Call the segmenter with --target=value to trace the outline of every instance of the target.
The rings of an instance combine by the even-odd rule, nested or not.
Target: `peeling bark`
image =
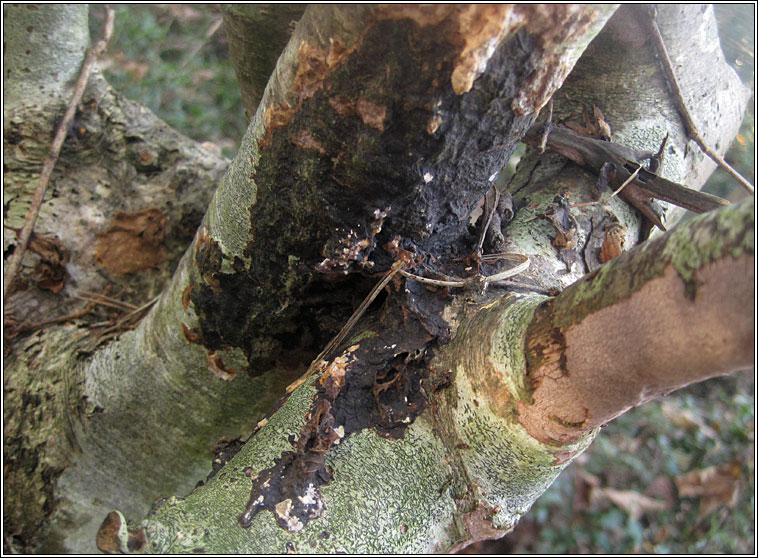
[[[754,352],[754,326],[751,314],[743,311],[754,303],[754,204],[751,198],[727,211],[706,214],[616,259],[571,286],[553,300],[541,306],[526,338],[530,395],[519,407],[520,420],[533,436],[545,442],[565,442],[579,439],[627,410],[689,384],[750,367]]]

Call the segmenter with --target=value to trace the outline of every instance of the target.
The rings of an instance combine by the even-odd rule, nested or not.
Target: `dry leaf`
[[[617,223],[612,223],[605,228],[605,236],[598,259],[601,263],[605,263],[614,258],[620,256],[623,251],[623,247],[625,242],[626,228]]]
[[[595,488],[592,493],[593,500],[600,498],[605,498],[628,513],[631,518],[636,521],[646,512],[664,510],[668,508],[666,502],[648,497],[634,491],[622,491],[609,488]]]
[[[716,466],[692,471],[676,478],[676,484],[680,497],[700,497],[699,520],[722,505],[732,508],[736,504],[739,492],[739,482],[741,470],[740,466],[736,461]]]
[[[675,404],[668,402],[664,402],[661,407],[662,413],[666,419],[670,421],[675,426],[689,430],[697,430],[709,438],[719,442],[721,437],[716,431],[705,423],[700,416],[689,410],[680,408]]]
[[[29,241],[28,250],[39,255],[41,260],[35,268],[37,287],[57,293],[63,288],[67,275],[65,267],[70,258],[70,253],[67,247],[55,237],[32,232]],[[13,229],[18,236],[19,230]]]
[[[655,479],[646,489],[644,493],[645,495],[655,499],[665,501],[667,508],[672,509],[676,501],[676,496],[673,483],[670,477],[663,475]]]

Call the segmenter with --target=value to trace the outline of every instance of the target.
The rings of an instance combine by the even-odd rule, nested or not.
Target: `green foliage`
[[[221,23],[221,12],[217,5],[113,5],[116,14],[114,36],[105,58],[101,63],[106,77],[114,88],[129,98],[144,104],[173,127],[198,141],[209,141],[221,147],[225,156],[230,157],[234,155],[247,126],[234,70],[228,58],[228,48]],[[102,29],[102,9],[93,6],[90,20],[92,36],[99,37]]]
[[[497,550],[515,553],[753,553],[755,543],[754,480],[754,380],[752,374],[743,373],[698,384],[629,412],[607,426],[584,455],[577,459],[538,501],[514,531],[501,542]],[[725,501],[710,513],[699,516],[703,498],[681,496],[676,487],[676,480],[691,472],[726,464],[735,467],[738,496],[734,505]],[[645,496],[664,504],[664,510],[644,509],[638,518],[622,505],[615,504],[602,494],[605,487]]]

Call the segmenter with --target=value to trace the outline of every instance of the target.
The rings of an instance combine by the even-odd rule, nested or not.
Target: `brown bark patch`
[[[297,107],[293,107],[287,104],[273,105],[266,110],[264,120],[265,134],[259,143],[259,150],[270,145],[272,134],[276,129],[287,125],[302,104],[303,100],[310,98],[317,92],[323,88],[325,81],[335,67],[342,63],[355,48],[345,46],[342,41],[337,38],[332,39],[328,49],[302,42],[298,51],[298,68],[293,81],[292,90],[298,97]]]
[[[95,257],[97,265],[114,274],[124,274],[137,272],[155,267],[165,258],[165,250],[162,244],[167,217],[164,212],[156,208],[150,208],[133,212],[118,212],[106,231],[97,234],[97,239],[95,249]]]
[[[264,123],[265,134],[258,144],[259,150],[270,146],[272,134],[276,129],[287,125],[290,121],[296,110],[287,104],[281,104],[279,105],[272,105],[267,108],[263,119]]]
[[[309,130],[299,130],[292,138],[292,142],[301,149],[306,150],[313,150],[318,151],[321,155],[325,155],[326,151],[323,146],[312,134]]]
[[[105,553],[110,554],[119,553],[118,532],[121,526],[121,520],[118,512],[112,511],[106,516],[98,530],[96,537],[96,544],[99,550]]]
[[[492,525],[492,517],[498,512],[497,508],[478,507],[473,511],[462,515],[462,519],[470,538],[451,549],[451,553],[455,553],[474,543],[488,540],[499,539],[509,532],[509,530],[498,529]]]
[[[336,112],[341,116],[346,117],[352,115],[355,111],[355,102],[352,100],[344,97],[337,96],[329,98],[329,103]]]
[[[229,381],[235,378],[237,374],[236,370],[232,368],[228,368],[220,355],[215,352],[208,352],[206,355],[206,362],[209,370],[216,376],[225,381]]]
[[[373,102],[363,97],[360,97],[357,102],[357,112],[364,124],[375,128],[382,132],[384,131],[384,123],[387,113],[387,107]]]
[[[523,17],[511,17],[516,14],[513,5],[466,5],[458,18],[459,32],[466,42],[464,48],[459,56],[452,73],[451,79],[453,90],[459,95],[470,91],[474,82],[484,71],[487,64],[499,43],[510,33],[525,23]]]
[[[587,33],[587,29],[596,21],[598,13],[597,6],[592,6],[561,4],[535,4],[521,7],[526,13],[527,22],[526,28],[529,33],[539,37],[539,43],[544,52],[549,53],[536,70],[521,86],[511,105],[512,110],[519,115],[530,114],[540,110],[545,105],[556,90],[561,87],[566,77],[573,67],[574,57],[570,49],[561,48],[562,44],[572,43]]]
[[[116,512],[112,510],[106,517],[99,528],[96,537],[96,545],[102,551],[109,554],[113,554],[127,551],[131,552],[140,553],[144,548],[146,544],[146,538],[144,533],[141,529],[135,530],[128,530],[127,545],[126,549],[121,548],[119,541],[119,532],[122,526],[121,516]]]
[[[460,52],[456,59],[451,78],[451,82],[454,92],[459,95],[470,91],[476,78],[483,73],[490,58],[499,44],[508,34],[524,24],[526,19],[522,16],[511,17],[518,12],[510,5],[395,5],[382,7],[382,15],[394,19],[409,18],[420,26],[438,25],[448,18],[451,30],[446,34],[449,41],[460,46]]]

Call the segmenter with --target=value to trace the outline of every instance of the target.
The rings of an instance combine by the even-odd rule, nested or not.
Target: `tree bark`
[[[443,347],[427,366],[419,390],[428,398],[420,415],[390,399],[382,399],[379,377],[391,384],[413,383],[413,359],[406,358],[374,378],[375,407],[397,413],[397,423],[410,423],[401,434],[376,428],[351,431],[352,419],[341,407],[352,404],[363,372],[359,363],[378,349],[371,336],[387,337],[369,329],[357,335],[352,346],[332,363],[320,378],[298,388],[218,474],[184,499],[172,497],[157,504],[139,529],[127,530],[123,515],[113,511],[101,528],[101,536],[114,550],[221,553],[322,552],[333,553],[444,552],[507,533],[569,461],[585,449],[605,421],[652,397],[692,382],[750,365],[754,336],[751,314],[734,306],[752,307],[754,276],[754,204],[753,199],[704,215],[621,257],[552,298],[531,295],[501,297],[462,322],[453,341]],[[646,322],[648,306],[663,303],[673,306],[664,324]],[[632,358],[611,359],[620,341],[628,338],[642,350]],[[641,268],[646,272],[635,277],[635,288],[617,297],[618,285]],[[634,316],[640,321],[629,321],[629,304],[637,305],[646,302]],[[693,323],[719,324],[714,330],[688,327]],[[407,400],[416,395],[413,389],[395,387]],[[707,362],[694,355],[690,343],[698,344]],[[578,299],[585,298],[584,311],[577,315]],[[672,344],[650,343],[655,336]],[[337,385],[343,399],[331,393]],[[406,346],[393,349],[403,356]],[[687,290],[697,283],[697,294]]]
[[[5,423],[18,425],[10,461],[17,475],[15,532],[25,541],[39,540],[36,529],[23,526],[24,494],[44,492],[47,500],[30,504],[39,523],[50,521],[47,549],[86,551],[101,517],[116,506],[130,517],[140,517],[155,495],[186,492],[207,468],[206,451],[219,436],[245,433],[336,331],[374,281],[363,274],[388,271],[399,250],[422,254],[441,271],[463,275],[469,272],[441,265],[471,251],[468,216],[539,111],[613,9],[596,6],[497,6],[310,7],[281,58],[236,159],[222,180],[192,245],[156,306],[137,329],[102,349],[75,338],[76,328],[65,326],[21,340],[5,372],[12,399]],[[272,512],[248,513],[255,525],[246,531],[237,524],[251,490],[242,474],[221,472],[183,503],[170,498],[143,533],[126,533],[121,516],[111,514],[100,530],[99,545],[112,550],[160,549],[186,541],[221,549],[221,540],[196,539],[165,518],[195,502],[214,502],[197,515],[202,532],[214,516],[231,539],[225,550],[258,544],[250,534],[260,524],[279,550],[306,549],[278,525],[303,526],[301,540],[309,539],[320,520],[337,521],[340,507],[349,515],[355,501],[340,478],[377,475],[369,500],[397,503],[407,496],[408,482],[393,475],[408,469],[431,476],[411,492],[406,520],[390,524],[382,513],[375,518],[389,542],[439,550],[505,532],[566,463],[509,418],[482,412],[501,441],[479,440],[477,417],[461,418],[453,408],[460,394],[445,386],[451,374],[424,373],[432,353],[472,317],[466,315],[486,303],[472,294],[448,299],[408,280],[407,290],[392,291],[381,314],[366,320],[363,333],[348,343],[355,360],[337,361],[321,377],[326,385],[316,397],[312,381],[297,389],[244,448],[256,456],[236,458],[241,470],[251,463],[257,477],[274,463],[296,463],[302,475],[285,490],[307,489],[302,479],[337,472],[334,480],[300,496],[266,501]],[[512,185],[516,198],[531,197],[508,232],[512,251],[529,254],[535,264],[525,281],[538,290],[565,286],[585,273],[578,264],[568,273],[550,238],[555,232],[547,219],[528,220],[554,207],[555,184],[535,182],[542,172]],[[474,489],[460,471],[480,471],[489,447],[511,447],[494,461],[524,459],[535,467],[528,484],[496,511],[486,498],[499,498],[501,485]],[[359,537],[374,518],[369,507],[361,507],[356,521],[329,532],[328,548],[339,549],[346,540],[378,549],[382,543]],[[136,135],[151,155],[174,152],[150,143],[151,124],[114,119],[125,127],[125,145]],[[371,411],[345,419],[346,391],[340,379],[347,367],[356,381],[350,402],[376,402]],[[628,247],[636,242],[640,218],[615,199],[609,205],[627,226]],[[559,173],[574,196],[585,195],[588,176],[573,168]],[[590,237],[597,209],[581,211],[577,233],[582,241]],[[44,483],[25,488],[25,464],[33,462]],[[141,209],[158,193],[136,196],[124,196],[129,208]],[[336,445],[339,424],[325,433],[329,416],[344,420],[343,441]],[[49,394],[57,407],[30,419]],[[431,502],[435,522],[411,513]],[[327,516],[303,522],[303,514],[318,514],[318,502],[326,503]],[[562,450],[571,456],[588,443],[589,435]],[[138,170],[150,162],[137,150],[129,160]],[[444,457],[455,462],[443,471],[426,465]],[[725,138],[735,123],[710,122]],[[301,436],[294,453],[286,434]],[[213,186],[217,176],[197,181]],[[734,83],[722,76],[720,88]],[[98,191],[96,180],[85,195]]]
[[[714,317],[713,293],[731,268],[752,269],[751,206],[730,208],[671,234],[593,275],[582,284],[610,293],[586,315],[575,301],[581,285],[568,289],[549,304],[540,295],[480,298],[476,292],[435,299],[424,286],[408,279],[391,292],[382,312],[346,343],[342,354],[319,367],[320,377],[296,388],[281,407],[259,423],[259,429],[228,465],[185,499],[171,498],[158,505],[140,527],[128,532],[123,516],[113,511],[101,528],[102,543],[112,549],[136,548],[153,551],[258,552],[295,551],[358,552],[445,551],[506,533],[562,468],[588,444],[602,422],[657,393],[744,365],[751,338],[749,316],[721,334],[737,351],[711,352],[707,370],[671,368],[655,383],[643,375],[629,382],[637,391],[627,398],[591,398],[585,393],[602,361],[601,341],[577,327],[600,323],[608,310],[625,309],[636,292],[660,298],[660,285],[689,292],[693,276],[703,283],[693,305],[679,295],[682,305],[702,319]],[[558,192],[572,202],[585,201],[596,178],[550,155],[538,163],[528,157],[511,186],[517,200],[528,198],[508,230],[508,250],[529,254],[535,264],[522,281],[537,290],[562,289],[595,265],[599,248],[588,243],[595,226],[601,229],[604,219],[615,219],[625,227],[627,248],[639,241],[641,218],[619,201],[574,211],[573,247],[556,245],[556,212],[562,208]],[[643,138],[634,147],[651,147],[650,120],[641,108],[647,98],[665,98],[666,83],[653,77],[658,69],[650,55],[625,66],[629,75],[646,74],[648,81],[632,80],[626,95],[612,96],[603,110],[631,137]],[[454,246],[455,227],[441,218],[428,237],[413,227],[414,213],[401,207],[402,224],[382,221],[382,231],[393,226],[432,262],[450,258],[430,237]],[[362,260],[359,234],[322,251],[322,268],[345,269]],[[284,138],[317,158],[332,149],[317,120],[312,132],[289,131]],[[556,368],[569,374],[565,382],[584,397],[567,412],[566,400],[544,398]],[[705,177],[697,171],[700,157],[685,159],[679,146],[669,161],[682,175],[663,174],[698,187]],[[269,119],[284,128],[296,119],[289,111],[294,108],[308,122],[307,104],[299,97]],[[538,325],[546,322],[575,341],[569,346],[546,344]],[[601,48],[619,48],[617,35],[622,19],[595,43],[597,59],[608,58]],[[661,13],[661,26],[691,26],[700,13]],[[280,145],[268,128],[259,144],[259,166]],[[611,288],[626,280],[630,269],[649,268],[632,291]],[[587,343],[596,361],[575,363],[572,352],[577,339]],[[742,92],[729,70],[718,69],[719,88]],[[637,325],[616,316],[614,338],[632,334]],[[565,305],[581,324],[565,323],[549,308]],[[708,246],[685,240],[696,230],[708,231]],[[708,132],[728,136],[738,125],[733,119]],[[615,374],[626,376],[639,361],[619,361]],[[653,262],[675,246],[688,267],[675,258]],[[673,341],[682,339],[681,327],[664,329]],[[564,358],[579,371],[575,386]],[[381,243],[375,242],[374,263],[381,264]],[[639,43],[620,41],[623,47],[639,52]],[[463,275],[466,271],[449,265],[445,273]],[[696,37],[702,46],[714,38],[705,33]],[[693,258],[699,250],[718,257]],[[717,60],[699,70],[718,68]],[[431,183],[440,173],[429,170]],[[743,105],[738,95],[735,116]],[[264,99],[259,115],[269,110]],[[560,431],[545,431],[544,422]],[[366,121],[384,125],[384,118]],[[680,343],[670,354],[683,352]],[[751,279],[739,283],[744,291]]]
[[[47,319],[73,314],[87,306],[88,293],[109,292],[124,303],[141,306],[164,289],[206,211],[212,193],[229,162],[173,130],[145,108],[116,94],[95,70],[56,167],[34,232],[48,239],[47,250],[26,253],[20,276],[21,288],[4,301],[4,459],[5,529],[15,550],[43,549],[53,552],[94,550],[94,535],[103,514],[120,500],[140,515],[166,486],[150,465],[130,468],[130,462],[144,461],[144,448],[161,446],[173,420],[167,417],[199,414],[203,421],[213,421],[218,407],[207,386],[189,387],[179,381],[156,388],[163,380],[160,367],[177,361],[160,353],[167,345],[154,345],[139,357],[137,345],[125,340],[114,353],[110,368],[87,362],[112,335],[102,336],[112,321],[111,309],[101,306],[87,314],[83,328],[69,320],[46,326],[34,326]],[[64,110],[89,43],[86,6],[24,5],[8,7],[4,120],[4,225],[17,228],[22,225],[56,126]],[[235,423],[222,420],[194,451],[198,460],[187,475],[197,477],[207,468],[206,445],[225,432],[235,436]],[[264,380],[247,391],[224,383],[218,399],[242,402],[270,385]],[[6,255],[14,250],[14,234],[6,229],[3,236]],[[165,462],[171,462],[177,447],[163,451]],[[176,490],[190,490],[195,481],[176,484]],[[186,408],[195,393],[203,405]],[[184,360],[178,366],[197,369],[197,362]],[[138,373],[152,374],[151,381],[139,381]],[[240,431],[249,431],[251,422],[242,420]],[[122,339],[137,341],[145,338],[127,334]],[[177,399],[174,407],[165,405],[166,400]],[[131,359],[117,360],[120,354],[130,354]],[[140,240],[152,234],[153,243]],[[112,472],[122,464],[121,476]],[[106,326],[87,326],[102,321]]]
[[[302,4],[278,4],[274,5],[260,4],[222,4],[224,27],[229,44],[230,57],[234,65],[242,96],[242,101],[249,121],[255,113],[271,74],[278,58],[288,41],[295,24],[301,17],[306,6]]]

